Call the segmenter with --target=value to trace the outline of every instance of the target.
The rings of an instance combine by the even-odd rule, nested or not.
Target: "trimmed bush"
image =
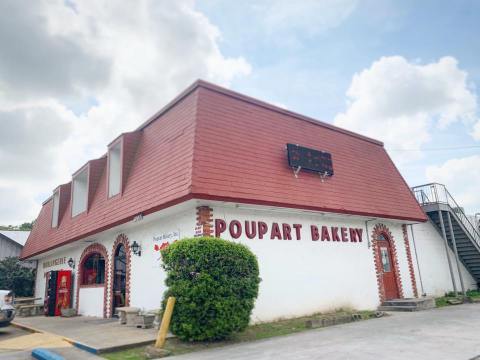
[[[166,285],[169,287],[164,296],[164,306],[169,295],[177,298],[171,322],[171,331],[181,339],[191,341],[217,340],[224,339],[233,333],[244,330],[248,325],[250,316],[258,291],[260,281],[258,263],[255,255],[244,245],[212,237],[202,237],[177,241],[162,251],[163,267],[167,273]]]

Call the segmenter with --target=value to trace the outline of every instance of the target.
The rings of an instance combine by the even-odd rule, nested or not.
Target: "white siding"
[[[442,237],[430,221],[425,223],[413,225],[413,232],[418,259],[415,257],[411,231],[409,228],[409,235],[416,276],[418,292],[421,292],[420,278],[418,275],[418,265],[420,269],[420,273],[423,284],[423,290],[427,295],[438,296],[443,296],[446,292],[454,290],[449,269],[445,248],[444,241]],[[460,263],[464,284],[466,289],[476,289],[476,281],[464,266]],[[457,290],[461,290],[454,252],[449,247],[448,250],[452,264],[453,273],[456,280]]]
[[[75,216],[87,210],[88,194],[88,166],[73,178],[73,189],[72,212],[72,216]]]
[[[53,203],[52,218],[52,222],[51,226],[55,229],[58,225],[59,209],[59,192],[58,190],[54,193],[53,198]]]
[[[7,257],[19,257],[22,249],[22,246],[4,238],[0,237],[0,260],[1,260]]]
[[[119,142],[109,150],[109,156],[108,160],[109,164],[109,176],[108,180],[109,182],[108,187],[109,193],[109,197],[119,194],[121,190],[121,170],[122,166],[121,161],[121,147],[123,143]]]

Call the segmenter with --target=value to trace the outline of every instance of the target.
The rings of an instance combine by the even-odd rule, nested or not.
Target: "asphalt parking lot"
[[[13,326],[9,326],[4,328],[0,328],[0,360],[32,360],[31,353],[32,349],[40,347],[47,348],[69,360],[92,359],[100,359],[100,358],[87,352],[76,348],[64,341],[56,335],[48,334],[32,333]]]
[[[15,360],[32,359],[31,355],[31,351],[27,350],[15,350],[2,348],[0,345],[0,359],[10,360]],[[31,334],[27,331],[11,326],[6,327],[0,328],[0,343],[1,344],[8,340],[11,340],[23,336]]]
[[[400,360],[412,359],[427,360],[476,360],[480,354],[480,304],[465,304],[418,312],[406,313],[394,313],[386,317],[307,331],[300,333],[258,341],[229,346],[178,356],[175,360],[234,360],[247,359],[266,360],[317,359],[340,360],[368,360],[377,359]]]

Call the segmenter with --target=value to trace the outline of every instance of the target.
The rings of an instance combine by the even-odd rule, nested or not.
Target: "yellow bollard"
[[[175,302],[175,297],[170,296],[167,301],[167,303],[164,314],[163,315],[161,324],[155,345],[156,348],[161,348],[164,346],[166,339],[174,306]]]

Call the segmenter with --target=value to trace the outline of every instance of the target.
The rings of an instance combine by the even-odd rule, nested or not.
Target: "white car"
[[[0,327],[8,326],[15,316],[14,300],[14,296],[12,291],[8,290],[0,290]]]

